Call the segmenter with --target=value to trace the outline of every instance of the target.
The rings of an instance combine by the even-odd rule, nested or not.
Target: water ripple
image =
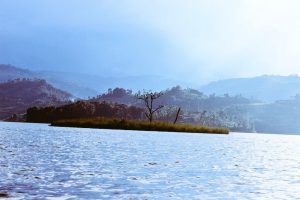
[[[167,133],[154,133],[130,131],[103,130],[68,128],[58,128],[37,124],[7,123],[0,123],[0,198],[17,199],[60,199],[65,200],[80,199],[221,199],[296,199],[300,197],[300,136],[276,135],[242,134],[219,135]]]

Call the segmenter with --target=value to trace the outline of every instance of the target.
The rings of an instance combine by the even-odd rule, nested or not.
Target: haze
[[[107,1],[93,0],[59,0],[0,0],[0,63],[5,63],[36,70],[45,70],[75,72],[110,76],[123,75],[161,75],[169,78],[186,79],[198,84],[214,80],[236,77],[245,77],[266,74],[277,74],[284,75],[300,73],[299,47],[300,43],[300,14],[298,10],[300,2],[296,0],[243,0],[210,1],[190,0],[129,0],[123,1],[111,0]]]

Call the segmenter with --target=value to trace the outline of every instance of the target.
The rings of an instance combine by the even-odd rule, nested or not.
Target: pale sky
[[[198,83],[234,77],[245,77],[266,74],[279,74],[284,75],[300,73],[300,1],[296,0],[150,0],[14,0],[0,0],[0,63],[9,63],[17,66],[35,69],[70,71],[90,73],[102,75],[161,75],[173,78],[191,80]]]

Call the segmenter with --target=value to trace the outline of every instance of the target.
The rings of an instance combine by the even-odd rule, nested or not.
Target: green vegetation
[[[51,122],[67,119],[94,118],[99,117],[111,118],[134,119],[141,119],[143,115],[144,109],[132,106],[128,106],[123,104],[119,104],[106,102],[96,102],[80,101],[75,102],[61,106],[56,107],[52,106],[48,107],[32,107],[28,109],[27,108],[26,119],[27,122],[44,123],[53,123]]]
[[[134,130],[149,131],[154,131],[177,132],[203,133],[227,134],[229,133],[229,130],[225,128],[212,128],[203,126],[199,126],[187,124],[174,124],[166,122],[154,122],[150,123],[145,121],[129,120],[119,119],[97,118],[84,118],[82,119],[71,119],[55,121],[51,123],[52,126],[71,127],[89,128],[110,129]]]

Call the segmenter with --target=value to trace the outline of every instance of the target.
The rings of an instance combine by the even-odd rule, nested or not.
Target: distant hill
[[[96,75],[92,75],[79,73],[59,72],[51,71],[32,71],[24,69],[10,65],[0,65],[0,82],[2,82],[19,78],[31,78],[44,79],[53,86],[68,92],[79,98],[86,98],[96,96],[97,94],[105,92],[109,88],[121,87],[126,88],[130,88],[135,91],[146,89],[157,90],[162,90],[166,88],[171,87],[175,85],[189,85],[185,82],[180,80],[176,80],[165,78],[161,76],[143,75],[145,76],[107,76],[104,74],[100,76]]]
[[[248,112],[250,117],[253,121],[256,131],[262,133],[266,132],[269,133],[292,134],[300,134],[300,123],[299,125],[300,117],[300,96],[298,95],[291,99],[285,100],[277,101],[273,103],[250,106],[248,109]]]
[[[39,73],[42,78],[48,81],[55,86],[71,93],[78,97],[85,98],[95,96],[106,91],[110,88],[122,87],[123,88],[129,88],[135,91],[146,89],[146,90],[150,89],[155,90],[162,90],[169,87],[180,84],[180,81],[173,80],[164,78],[159,76],[116,76],[112,77],[103,75],[101,76],[87,74],[73,73],[59,72],[43,71]],[[77,92],[75,88],[71,90],[67,88],[64,88],[65,84],[55,85],[54,82],[58,80],[61,82],[70,83],[77,86],[81,86],[82,88],[86,88],[92,92],[87,93],[90,95],[83,94],[83,91]]]
[[[286,76],[273,76],[266,75],[257,77],[249,78],[240,78],[224,80],[213,82],[200,88],[202,92],[210,94],[214,93],[217,95],[229,94],[232,95],[241,95],[248,98],[253,98],[262,100],[268,102],[273,102],[277,100],[286,100],[300,93],[300,77],[296,75]]]
[[[36,74],[35,74],[29,70],[18,68],[11,65],[6,65],[0,64],[0,82],[5,82],[7,81],[16,79],[21,78],[35,78],[36,76]]]
[[[29,79],[43,79],[45,80],[53,86],[68,92],[77,97],[86,98],[84,97],[93,96],[97,94],[97,92],[96,91],[87,87],[83,86],[79,83],[81,82],[76,83],[68,78],[68,74],[64,74],[57,72],[46,72],[42,71],[38,72],[28,70],[9,65],[0,64],[0,83],[3,82],[16,79],[24,79],[22,78]]]
[[[0,84],[0,119],[4,119],[11,116],[13,114],[18,114],[25,113],[26,109],[33,106],[39,106],[60,105],[71,100],[72,95],[68,93],[61,90],[55,88],[43,80],[18,79],[16,80],[10,81]]]
[[[235,96],[224,95],[220,96],[212,95],[206,95],[194,89],[184,89],[179,86],[177,86],[170,89],[163,90],[163,95],[154,103],[159,104],[180,107],[185,110],[189,112],[208,111],[217,111],[229,108],[233,106],[242,105],[248,105],[258,103],[258,101],[248,99],[243,97],[239,95]],[[139,106],[144,107],[143,103],[135,97],[134,93],[130,90],[126,90],[122,88],[115,88],[115,89],[107,91],[108,92],[90,99],[90,101],[105,101],[125,104],[130,105]]]

